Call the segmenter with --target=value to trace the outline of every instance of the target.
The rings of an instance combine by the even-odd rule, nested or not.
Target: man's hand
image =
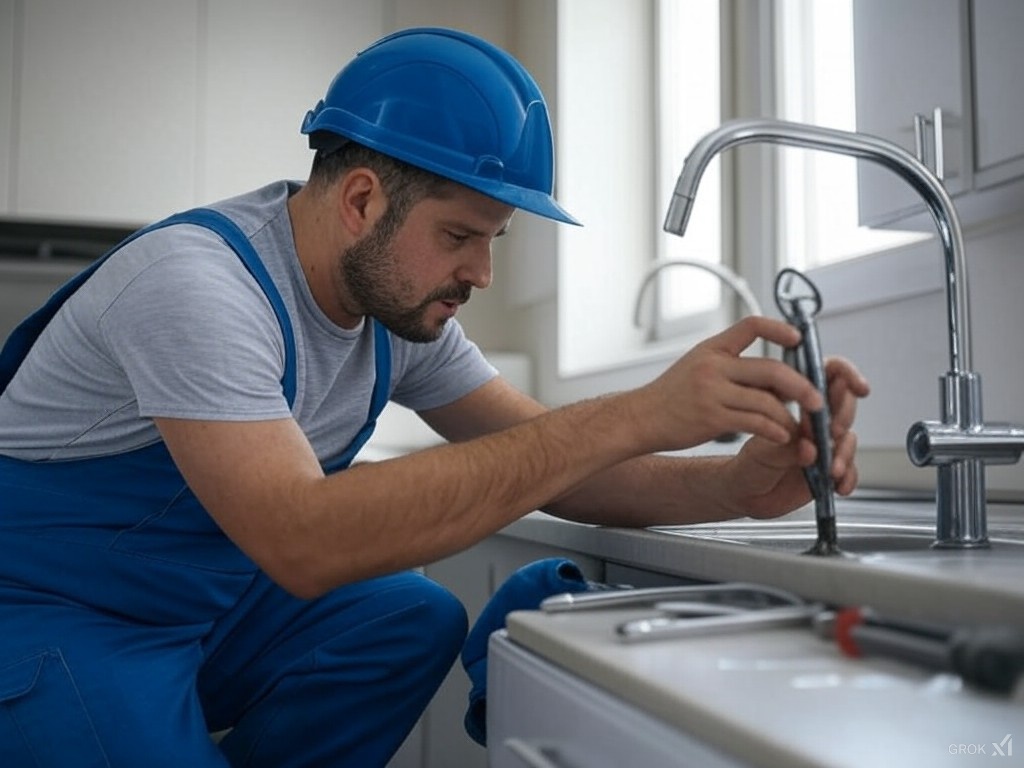
[[[811,497],[802,470],[816,459],[816,451],[806,419],[799,430],[793,432],[789,440],[783,445],[755,436],[748,441],[730,464],[729,473],[736,496],[732,500],[738,514],[766,518],[781,516],[810,501]],[[854,459],[857,441],[852,430],[858,399],[869,395],[869,385],[852,364],[842,358],[830,358],[826,362],[831,418],[831,434],[834,446],[831,474],[837,494],[847,495],[855,489],[858,475]]]
[[[749,433],[778,446],[786,446],[798,432],[798,424],[786,406],[786,402],[797,402],[803,409],[813,411],[822,408],[821,396],[807,379],[789,366],[777,360],[740,356],[741,352],[760,338],[787,347],[796,345],[800,339],[799,332],[788,323],[763,317],[749,317],[696,346],[654,382],[637,391],[642,399],[637,410],[637,425],[650,441],[648,450],[659,451],[683,449],[704,443],[723,433],[738,432]]]

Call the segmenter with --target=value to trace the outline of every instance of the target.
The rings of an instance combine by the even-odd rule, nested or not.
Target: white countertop
[[[958,677],[883,659],[849,659],[806,626],[624,644],[613,630],[622,620],[655,615],[652,610],[606,610],[558,614],[516,612],[507,619],[510,640],[665,721],[755,765],[804,766],[963,765],[990,758],[1003,740],[1024,732],[1024,691],[1011,698],[966,688]],[[569,523],[537,512],[502,530],[502,535],[544,543],[612,562],[703,581],[739,581],[770,585],[831,606],[868,606],[890,616],[966,626],[1004,625],[1024,630],[1024,546],[1000,542],[1001,538],[1019,537],[1024,520],[1020,505],[990,505],[989,516],[994,545],[990,550],[946,551],[917,546],[844,558],[820,558],[795,553],[799,550],[717,541],[707,536],[729,535],[731,523],[651,530],[607,528]],[[838,520],[897,520],[910,526],[934,526],[934,507],[930,501],[870,497],[838,502]],[[778,521],[780,528],[813,519],[810,507]],[[992,765],[1024,764],[1024,748],[1015,755]]]
[[[508,637],[514,642],[662,720],[754,765],[793,768],[800,766],[963,766],[989,759],[1007,736],[1024,734],[1024,701],[966,689],[958,678],[884,660],[844,658],[832,644],[816,637],[808,627],[751,631],[623,644],[613,630],[620,621],[652,614],[636,609],[553,614],[528,610],[508,615]],[[1024,751],[1018,743],[1016,755],[989,765],[1024,764]]]

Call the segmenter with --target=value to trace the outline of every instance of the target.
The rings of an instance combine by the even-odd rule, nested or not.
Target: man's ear
[[[373,229],[377,221],[387,209],[387,199],[378,176],[371,169],[360,167],[351,170],[345,174],[338,184],[336,202],[342,222],[354,239],[358,239]]]

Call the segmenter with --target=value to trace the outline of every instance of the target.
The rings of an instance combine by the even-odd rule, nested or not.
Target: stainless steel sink
[[[934,531],[927,528],[918,528],[911,526],[878,524],[838,523],[839,548],[853,553],[901,551],[929,549],[934,541]],[[767,521],[759,524],[732,527],[711,535],[718,540],[796,552],[806,551],[815,543],[817,537],[816,528],[812,521],[801,521],[797,523],[781,523],[773,525]]]
[[[839,509],[837,525],[839,546],[844,552],[854,555],[905,553],[931,551],[935,536],[934,518],[926,506],[909,515],[905,508],[894,514],[891,509],[886,513],[874,505],[866,510]],[[813,515],[806,510],[779,520],[745,520],[656,528],[662,532],[714,541],[798,554],[806,551],[816,542],[817,534]],[[1017,514],[1003,521],[996,519],[990,534],[991,550],[1000,550],[1024,557],[1024,529]]]

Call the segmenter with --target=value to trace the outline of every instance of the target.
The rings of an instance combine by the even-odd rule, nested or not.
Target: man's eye
[[[465,234],[461,234],[450,230],[446,230],[446,234],[453,243],[459,244],[463,243],[468,240],[469,236]]]

